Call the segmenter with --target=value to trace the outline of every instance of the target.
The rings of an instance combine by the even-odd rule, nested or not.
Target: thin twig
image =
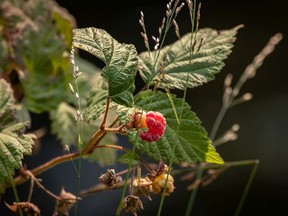
[[[24,175],[26,175],[30,177],[31,180],[32,178],[34,182],[45,192],[50,196],[56,200],[61,201],[62,199],[58,196],[53,193],[47,189],[41,184],[37,178],[35,178],[35,177],[31,171],[27,170],[25,170],[23,174]]]
[[[27,202],[31,202],[31,200],[33,192],[35,180],[33,179],[35,178],[31,178],[30,183],[30,187],[28,196],[27,201]]]
[[[54,167],[55,166],[68,161],[80,158],[81,157],[91,154],[103,138],[106,133],[106,132],[102,130],[99,130],[95,132],[95,133],[91,138],[86,148],[81,151],[83,152],[78,152],[64,155],[56,157],[45,163],[31,170],[31,173],[35,176],[36,176]],[[13,181],[14,185],[19,185],[27,181],[29,178],[26,177],[22,175],[18,175],[20,176],[15,177]],[[110,125],[111,128],[118,120],[117,117]],[[11,185],[13,184],[9,183],[5,186],[7,187],[5,188],[13,186]]]

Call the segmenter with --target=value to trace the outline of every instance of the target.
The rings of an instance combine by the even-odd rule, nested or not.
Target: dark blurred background
[[[251,92],[254,96],[252,100],[235,107],[228,111],[219,130],[220,135],[235,123],[240,124],[239,139],[216,148],[225,161],[234,161],[256,159],[261,161],[254,180],[240,215],[282,215],[287,212],[288,192],[288,170],[285,164],[288,158],[288,141],[287,137],[288,121],[288,89],[287,85],[288,71],[288,14],[285,5],[285,1],[253,1],[203,0],[201,13],[200,28],[209,27],[220,30],[230,28],[243,23],[245,27],[240,30],[232,53],[225,62],[225,68],[217,75],[215,80],[202,86],[188,91],[188,102],[201,120],[205,128],[210,131],[217,114],[221,106],[223,83],[226,73],[232,73],[235,82],[247,66],[260,51],[268,41],[270,37],[279,32],[283,34],[283,39],[272,54],[268,56],[261,68],[258,69],[256,77],[248,81],[242,88],[242,93]],[[148,34],[157,36],[159,26],[165,13],[167,1],[160,0],[148,1],[99,1],[95,3],[87,0],[77,1],[57,0],[59,4],[64,7],[76,18],[78,28],[91,27],[103,28],[121,43],[131,43],[135,45],[139,53],[146,50],[140,33],[141,29],[138,22],[142,10],[144,14]],[[229,169],[210,185],[199,189],[194,207],[191,215],[201,215],[228,216],[233,215],[242,194],[253,166],[243,166]],[[79,216],[114,215],[121,195],[121,190],[103,192],[83,199],[78,205]],[[58,193],[63,185],[67,191],[75,191],[76,177],[72,163],[67,163],[56,167],[40,176],[51,191]],[[162,215],[184,215],[186,207],[190,194],[186,189],[188,182],[182,182],[176,177],[176,188],[175,193],[165,199]],[[42,140],[42,146],[39,153],[35,157],[26,159],[27,166],[35,167],[37,163],[45,162],[54,155],[59,155],[62,150],[57,140],[47,134]],[[101,168],[94,164],[84,162],[81,180],[81,188],[86,188],[97,182],[100,174],[105,172],[106,168]],[[54,202],[37,188],[33,196],[33,201],[40,206],[44,206],[42,210],[42,216],[51,215],[54,207]],[[156,215],[159,203],[159,197],[152,196],[153,202],[144,201],[144,211],[139,212],[139,215]],[[182,34],[188,32],[190,28],[188,10],[184,7],[177,20]],[[46,114],[35,117],[34,127],[49,125]],[[12,191],[8,191],[7,195],[1,201],[12,202]],[[94,56],[83,54],[83,58],[96,62]],[[167,38],[167,43],[175,41],[175,37],[173,33]],[[27,193],[28,185],[22,185],[19,190]],[[1,210],[0,215],[9,215],[5,210]],[[143,84],[139,78],[138,88]]]

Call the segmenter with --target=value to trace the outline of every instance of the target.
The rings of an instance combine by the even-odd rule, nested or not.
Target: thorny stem
[[[110,97],[108,94],[107,98],[106,107],[102,123],[101,124],[100,129],[103,130],[105,129],[105,126],[108,113],[110,104]]]
[[[92,187],[92,188],[85,189],[80,192],[80,196],[83,197],[91,195],[96,193],[99,192],[106,190],[107,190],[107,186],[103,184],[97,184],[97,185]],[[116,185],[108,189],[112,189],[113,190],[123,188],[125,184],[125,181],[120,181],[122,182],[116,183]],[[130,184],[131,183],[129,179],[127,183],[128,184]]]
[[[79,153],[74,153],[68,154],[61,156],[56,157],[45,163],[31,170],[31,173],[35,176],[52,168],[57,165],[62,164],[60,163],[66,162],[72,159],[76,159],[80,157],[80,153],[78,152]],[[13,182],[15,185],[19,185],[25,182],[30,178],[25,177],[27,176],[20,175],[16,177],[15,177],[13,181]],[[10,185],[5,186],[8,187],[12,185]]]
[[[94,148],[109,148],[123,151],[127,152],[131,151],[130,150],[121,146],[113,145],[112,145],[106,144],[108,145],[99,145]]]
[[[31,173],[35,176],[40,174],[54,167],[55,166],[68,161],[80,158],[86,155],[90,155],[94,150],[103,138],[106,133],[106,132],[100,129],[91,137],[91,138],[86,148],[81,151],[83,152],[78,152],[74,153],[66,154],[65,155],[56,157],[45,163],[31,170]],[[9,187],[14,184],[19,185],[27,181],[30,178],[26,178],[26,176],[20,175],[16,177],[15,177],[12,183],[6,185],[6,187]],[[118,120],[117,118],[111,123],[110,127],[111,127],[116,124]]]

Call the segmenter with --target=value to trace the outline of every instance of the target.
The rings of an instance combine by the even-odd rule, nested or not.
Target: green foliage
[[[56,110],[52,110],[50,113],[51,121],[51,127],[52,133],[56,135],[56,137],[60,140],[62,145],[68,145],[75,144],[75,143],[77,139],[77,128],[75,119],[76,113],[77,112],[75,108],[71,106],[64,102],[62,102],[58,107]]]
[[[3,71],[7,70],[9,65],[7,61],[6,60],[7,54],[8,52],[6,43],[4,41],[4,36],[1,34],[0,35],[0,78]],[[1,23],[1,19],[0,17],[0,21]],[[1,30],[0,28],[0,34],[1,32]]]
[[[161,159],[167,162],[171,160],[176,163],[187,162],[191,163],[202,162],[206,162],[222,164],[224,162],[212,145],[205,129],[201,126],[201,122],[197,117],[194,112],[191,111],[189,105],[181,99],[175,97],[175,95],[172,95],[172,99],[177,113],[180,118],[180,124],[177,123],[176,117],[173,108],[166,105],[169,104],[169,100],[166,94],[160,92],[144,91],[135,98],[136,105],[145,110],[151,110],[160,112],[165,116],[167,124],[165,133],[159,141],[150,143],[137,139],[132,135],[129,140],[135,143],[137,140],[140,150],[146,153],[150,156],[159,161]]]
[[[123,154],[118,158],[118,161],[127,165],[131,164],[133,166],[137,164],[139,160],[139,156],[135,153],[131,151],[128,152]]]
[[[214,75],[219,72],[223,68],[224,64],[223,60],[225,60],[231,52],[236,36],[238,29],[242,26],[237,26],[231,29],[219,31],[209,28],[201,29],[197,32],[193,34],[189,33],[185,35],[179,40],[170,45],[164,47],[159,51],[148,52],[148,51],[139,54],[139,68],[140,74],[146,84],[155,85],[160,78],[161,82],[159,84],[160,87],[173,89],[174,88],[181,89],[197,87],[209,81],[214,80]],[[191,43],[191,37],[194,38],[195,42]],[[155,59],[158,54],[157,62],[155,64]],[[161,64],[163,68],[161,72]]]
[[[25,122],[15,123],[14,115],[16,110],[15,103],[13,96],[13,92],[10,86],[7,82],[0,78],[0,123],[1,121],[0,128],[0,193],[3,193],[5,189],[5,184],[11,180],[14,174],[14,170],[20,168],[22,164],[21,161],[24,155],[28,155],[32,153],[33,138],[36,138],[32,135],[24,134],[26,128],[29,124],[29,122]]]
[[[81,29],[74,29],[73,32],[74,35],[73,40],[73,46],[84,50],[94,55],[105,63],[106,65],[103,69],[102,76],[108,84],[109,95],[114,102],[127,106],[131,106],[133,102],[133,94],[135,87],[134,83],[136,74],[137,58],[137,53],[134,45],[122,44],[118,42],[108,34],[105,30],[94,28],[85,28]]]
[[[14,170],[21,168],[22,164],[23,155],[30,155],[32,152],[33,138],[37,138],[31,134],[22,134],[27,126],[27,122],[24,123],[18,123],[10,126],[0,131],[0,193],[3,193],[5,188],[5,183],[10,182],[14,174]]]
[[[52,133],[56,135],[56,137],[60,140],[62,145],[77,145],[78,132],[76,123],[75,118],[77,116],[77,112],[76,108],[64,102],[59,105],[57,109],[50,112],[51,120],[51,125]],[[95,150],[92,154],[87,157],[91,161],[96,161],[102,166],[106,165],[110,165],[114,163],[116,159],[116,153],[114,149],[99,148]],[[89,123],[83,122],[81,123],[82,141],[83,145],[81,148],[85,147],[89,141],[91,137],[99,127],[100,123],[100,119],[96,120],[98,121],[93,121]],[[115,134],[110,133],[105,136],[101,143],[113,143],[117,142]],[[112,117],[109,116],[108,123]],[[78,148],[81,146],[77,146]]]
[[[19,78],[21,85],[20,92],[16,100],[21,99],[21,95],[25,95],[25,104],[28,108],[28,110],[37,113],[48,111],[57,107],[67,96],[67,83],[73,77],[69,71],[70,67],[70,62],[68,52],[71,46],[72,30],[74,26],[74,21],[68,13],[57,5],[54,1],[19,1],[5,0],[0,3],[1,22],[0,23],[0,35],[5,35],[5,37],[0,36],[0,43],[1,51],[0,55],[2,72],[8,81],[12,75]],[[13,86],[14,89],[18,86]],[[61,27],[66,26],[66,28]]]
[[[15,100],[13,96],[13,91],[10,86],[4,79],[0,79],[0,99],[1,97],[0,104],[0,130],[4,128],[7,124],[11,123],[14,119],[15,108],[14,110],[14,108]]]

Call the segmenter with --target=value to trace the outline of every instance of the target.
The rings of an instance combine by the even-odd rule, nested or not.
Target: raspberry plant
[[[61,163],[76,160],[80,161],[77,171],[81,173],[81,160],[88,159],[102,165],[113,164],[117,161],[127,165],[127,170],[117,171],[110,169],[99,177],[99,185],[103,188],[98,190],[124,188],[116,215],[120,215],[122,208],[137,216],[138,209],[143,209],[142,196],[150,199],[150,192],[162,196],[162,204],[165,195],[171,195],[175,189],[171,168],[174,164],[191,166],[194,171],[214,168],[220,173],[225,164],[212,142],[215,135],[217,128],[213,130],[213,139],[209,137],[200,120],[186,101],[186,91],[190,88],[195,88],[215,79],[215,75],[224,67],[224,61],[232,51],[238,30],[244,26],[240,25],[223,31],[209,28],[199,29],[200,7],[188,0],[183,3],[171,0],[167,5],[166,14],[159,29],[159,37],[152,36],[152,44],[146,31],[144,16],[142,12],[139,23],[143,30],[142,35],[147,51],[138,54],[135,45],[120,43],[104,30],[95,27],[77,28],[74,18],[52,1],[23,1],[5,0],[0,3],[0,119],[0,193],[4,193],[7,188],[14,187],[16,199],[14,204],[5,204],[12,211],[21,215],[40,215],[40,209],[31,202],[34,182],[56,201],[54,214],[69,215],[70,210],[75,203],[75,215],[77,211],[77,203],[84,201],[85,192],[77,191],[73,194],[62,189],[58,196],[45,188],[46,181],[41,182],[36,176]],[[66,153],[31,170],[22,163],[23,155],[31,155],[34,143],[41,138],[35,131],[29,131],[30,112],[37,113],[48,112],[51,120],[51,130],[67,150],[71,144],[77,147],[75,151]],[[176,18],[186,3],[191,19],[191,32],[181,36]],[[25,202],[18,200],[16,186],[31,180],[31,192]],[[105,66],[100,70],[79,56],[78,49],[88,52],[103,62]],[[166,33],[173,27],[178,39],[172,44],[165,44]],[[116,139],[115,133],[128,137],[127,142],[131,143],[130,148],[124,148]],[[135,80],[138,73],[146,85],[140,91],[135,93]],[[158,168],[154,168],[143,159],[144,154],[159,164]],[[254,73],[269,53],[266,52],[261,61],[254,61]],[[223,109],[226,111],[240,91],[228,98],[229,104]],[[244,76],[234,93],[243,85],[246,80],[254,76]],[[279,35],[269,45],[271,49],[281,40]],[[183,91],[183,98],[170,92],[175,89]],[[115,150],[124,152],[120,158],[116,158]],[[226,87],[231,90],[231,78],[230,83],[226,82]],[[130,185],[129,194],[125,197],[128,185]],[[143,167],[148,171],[144,176]],[[149,48],[154,42],[154,49]]]

